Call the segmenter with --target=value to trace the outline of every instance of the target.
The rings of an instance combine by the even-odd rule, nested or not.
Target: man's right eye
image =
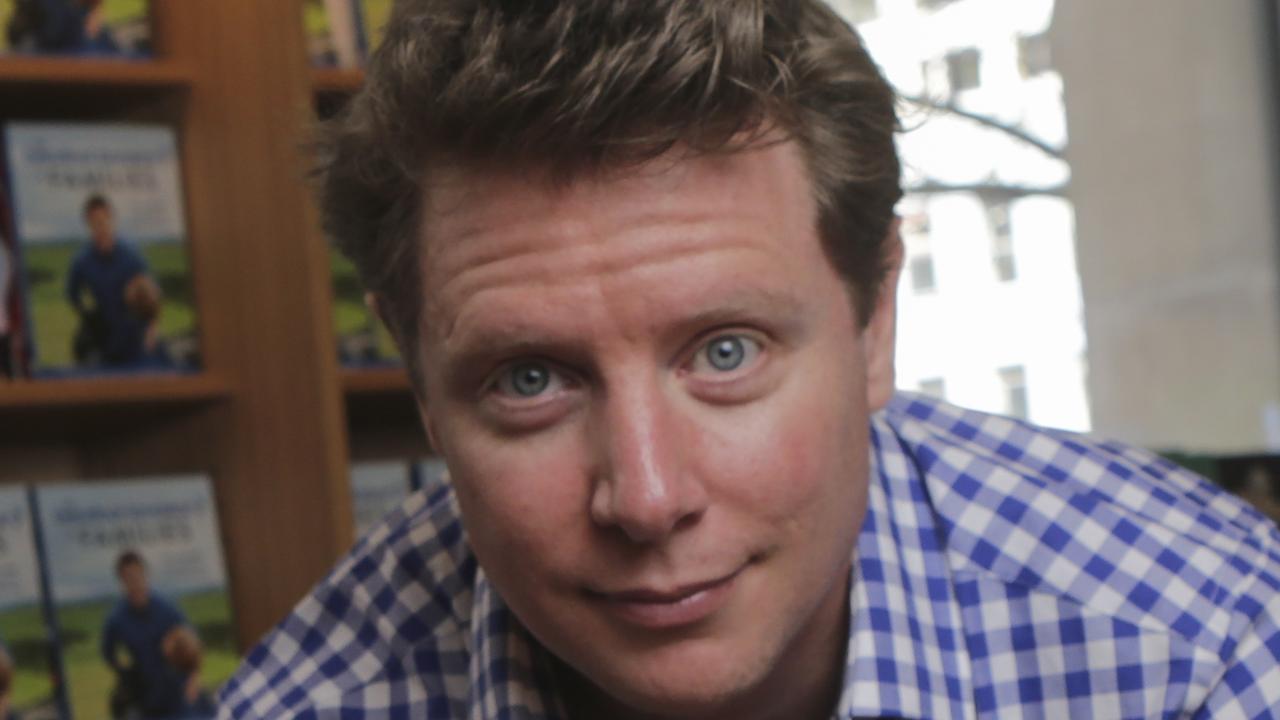
[[[512,399],[531,399],[550,394],[564,387],[565,380],[545,362],[527,361],[512,365],[502,370],[496,379],[495,388],[499,394]]]

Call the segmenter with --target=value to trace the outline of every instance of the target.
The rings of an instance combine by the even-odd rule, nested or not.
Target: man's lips
[[[743,568],[739,568],[731,573],[714,579],[665,588],[659,587],[640,587],[614,591],[589,591],[589,595],[599,602],[607,612],[628,623],[651,629],[671,628],[692,624],[707,618],[721,608],[727,601]]]

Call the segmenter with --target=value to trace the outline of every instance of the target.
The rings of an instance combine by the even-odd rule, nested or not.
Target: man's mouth
[[[607,592],[589,592],[590,596],[602,605],[608,613],[627,623],[650,629],[670,629],[694,624],[711,616],[726,604],[743,569],[739,568],[730,574],[713,579],[672,587],[639,587]]]

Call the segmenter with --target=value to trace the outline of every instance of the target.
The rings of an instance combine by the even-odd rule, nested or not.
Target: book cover
[[[55,685],[56,667],[51,635],[46,621],[37,550],[27,491],[24,487],[0,487],[0,718],[20,717],[26,720],[55,720],[58,716]]]
[[[356,538],[362,537],[386,515],[403,502],[410,492],[410,466],[404,462],[393,461],[389,462],[353,462],[351,469],[351,489]]]
[[[385,26],[390,18],[393,0],[355,0],[358,11],[362,48],[367,56],[373,52],[381,42]]]
[[[60,635],[65,687],[74,720],[95,720],[112,717],[212,717],[212,697],[238,664],[228,592],[213,494],[207,477],[174,477],[143,480],[40,485],[36,489],[37,511],[56,626]]]
[[[365,291],[358,277],[354,264],[335,248],[330,248],[330,261],[333,286],[333,306],[335,335],[339,360],[344,366],[355,368],[399,365],[401,361],[393,337],[364,301]]]
[[[195,371],[199,363],[194,294],[188,258],[182,186],[175,132],[156,125],[15,123],[5,126],[4,143],[26,303],[28,352],[33,375],[43,377],[123,372]]]
[[[303,19],[309,58],[314,67],[355,67],[359,61],[359,52],[353,8],[348,0],[303,0]]]
[[[0,52],[92,56],[144,57],[151,54],[151,36],[148,0],[0,0]]]
[[[420,490],[430,495],[447,485],[449,481],[447,467],[445,461],[437,456],[419,461],[415,464],[413,486],[415,491]]]
[[[21,298],[18,259],[11,214],[2,170],[0,170],[0,384],[25,374],[23,331],[25,322]]]

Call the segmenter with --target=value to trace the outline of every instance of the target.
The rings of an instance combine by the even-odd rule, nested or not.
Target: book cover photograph
[[[212,718],[216,691],[238,665],[227,585],[211,483],[201,476],[142,480],[40,485],[36,493],[40,531],[46,558],[46,570],[61,647],[66,691],[73,720],[155,717]]]
[[[0,384],[24,374],[23,312],[21,300],[22,294],[19,289],[18,260],[13,232],[12,215],[9,210],[2,172],[0,172]]]
[[[46,621],[37,551],[27,489],[22,487],[0,487],[0,719],[57,720],[58,714],[54,680],[56,667],[51,637]]]
[[[365,302],[365,291],[359,279],[354,264],[335,248],[330,248],[330,260],[333,288],[333,309],[335,334],[339,361],[346,367],[363,367],[396,366],[401,362],[394,340],[390,333]]]
[[[392,461],[388,462],[355,462],[351,468],[351,488],[356,538],[362,537],[390,512],[404,501],[411,489],[409,463]]]
[[[9,189],[24,291],[31,375],[41,377],[128,372],[195,371],[199,363],[194,291],[188,257],[182,186],[176,139],[172,129],[158,125],[100,124],[11,123],[3,129]]]
[[[359,64],[359,52],[353,7],[350,0],[303,0],[303,23],[307,42],[308,56],[312,65],[318,67],[353,67]]]
[[[151,55],[151,36],[148,0],[0,0],[0,52],[89,56],[145,57]]]

